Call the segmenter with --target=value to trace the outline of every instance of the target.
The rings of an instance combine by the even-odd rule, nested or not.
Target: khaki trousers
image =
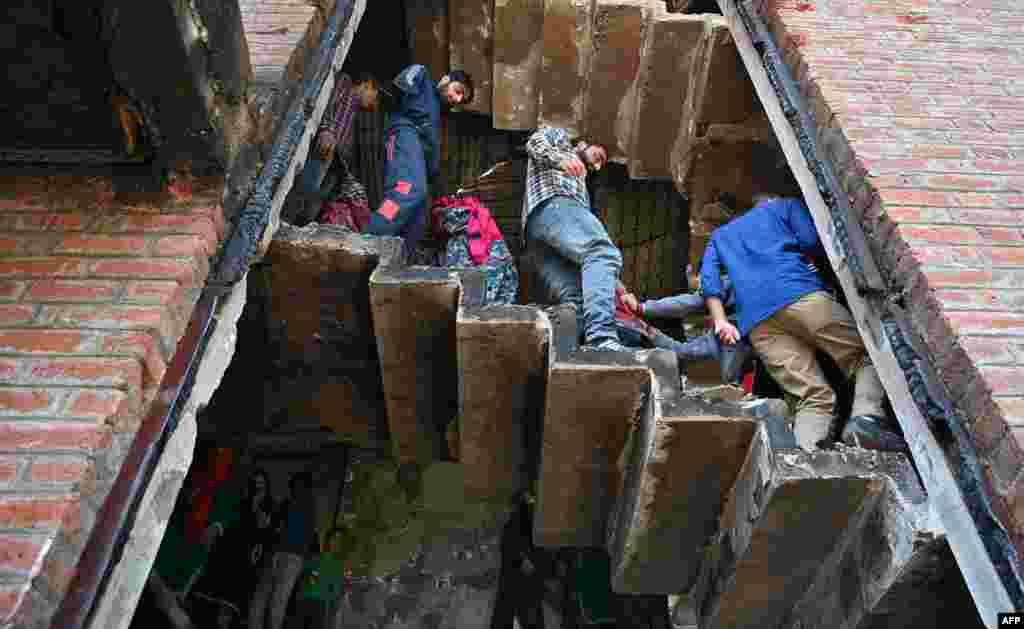
[[[833,418],[836,395],[826,380],[814,355],[815,348],[829,354],[847,379],[855,378],[854,402],[851,416],[866,415],[884,417],[884,390],[874,368],[870,363],[855,323],[849,311],[826,292],[819,291],[807,295],[779,311],[755,327],[750,334],[752,344],[770,374],[786,392],[798,398],[796,423],[799,427],[802,418]]]

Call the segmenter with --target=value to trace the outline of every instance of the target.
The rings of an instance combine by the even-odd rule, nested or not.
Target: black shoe
[[[849,419],[844,428],[841,435],[841,440],[848,445],[873,450],[892,452],[908,451],[908,445],[901,435],[885,427],[881,418],[869,415],[859,415]]]

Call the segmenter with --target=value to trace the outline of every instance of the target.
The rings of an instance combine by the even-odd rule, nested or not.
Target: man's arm
[[[712,318],[715,332],[724,343],[735,344],[740,338],[739,330],[730,323],[726,315],[724,306],[722,301],[724,292],[721,277],[721,263],[713,236],[705,251],[701,267],[701,289],[705,297],[705,303]]]
[[[421,87],[421,83],[427,79],[427,70],[425,66],[421,64],[413,64],[402,70],[395,78],[393,82],[396,88],[407,94],[414,94],[418,92]]]
[[[812,257],[826,259],[826,253],[808,208],[802,200],[790,200],[785,205],[787,216],[787,221],[796,238],[802,253]]]
[[[531,160],[543,167],[566,169],[566,165],[574,161],[579,163],[582,173],[573,173],[566,170],[569,174],[586,174],[586,169],[572,149],[568,133],[562,128],[545,126],[537,130],[527,141],[526,150]]]

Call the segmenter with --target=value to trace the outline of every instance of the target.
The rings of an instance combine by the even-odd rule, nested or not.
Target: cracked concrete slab
[[[537,126],[539,86],[543,39],[537,35],[543,31],[545,0],[495,0],[493,95],[493,124],[496,129],[517,130],[533,129]]]

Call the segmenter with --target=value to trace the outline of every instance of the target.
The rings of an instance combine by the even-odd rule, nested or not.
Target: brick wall
[[[1020,98],[1024,91],[1013,79],[1024,70],[1024,16],[1015,0],[990,0],[982,2],[892,0],[867,3],[856,0],[765,0],[758,3],[799,83],[818,124],[820,143],[835,167],[867,232],[872,251],[892,290],[903,294],[916,332],[920,335],[981,455],[998,516],[1010,532],[1019,553],[1024,553],[1024,161],[1024,112]]]
[[[143,418],[186,323],[224,229],[219,204],[222,181],[198,182],[192,192],[136,202],[114,199],[109,180],[60,178],[28,180],[0,179],[0,212],[0,625],[12,619],[16,626],[45,626],[68,585],[99,508],[117,474],[126,449]]]

